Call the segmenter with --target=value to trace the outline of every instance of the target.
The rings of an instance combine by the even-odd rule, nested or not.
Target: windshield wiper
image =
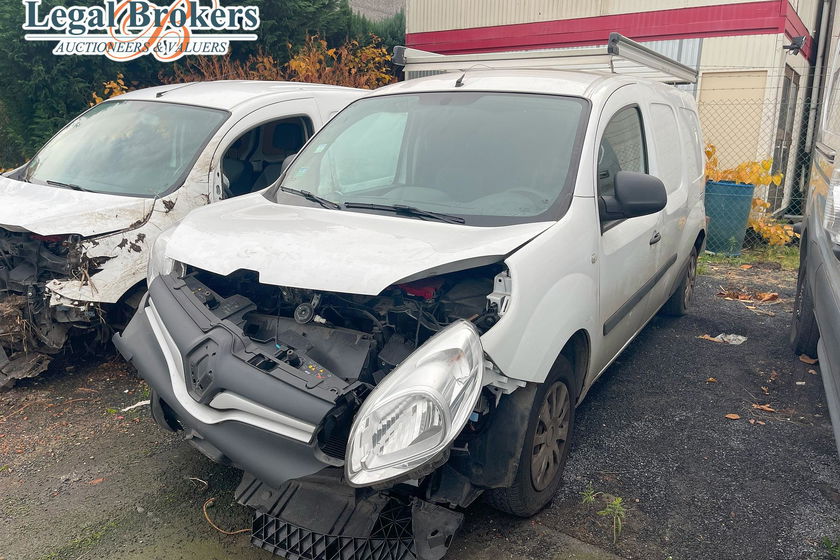
[[[326,208],[341,210],[341,206],[340,204],[318,196],[308,191],[289,188],[280,186],[280,190],[283,192],[300,196],[310,201],[315,202]]]
[[[343,206],[347,208],[369,209],[373,210],[390,211],[399,214],[431,219],[448,223],[465,224],[465,219],[459,216],[423,210],[415,207],[399,204],[389,205],[355,202],[346,202]]]
[[[51,180],[45,180],[48,185],[60,187],[78,191],[86,191],[86,189],[74,184],[65,183]]]

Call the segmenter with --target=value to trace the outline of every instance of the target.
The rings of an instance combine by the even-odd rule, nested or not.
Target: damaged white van
[[[313,132],[348,103],[363,94],[363,90],[318,85],[272,82],[224,81],[163,86],[132,92],[95,106],[63,128],[27,164],[0,179],[0,389],[44,370],[52,357],[69,343],[95,345],[110,340],[109,324],[125,324],[143,292],[149,252],[159,233],[175,224],[191,210],[214,201],[264,189],[278,178],[283,159],[297,152]]]
[[[116,345],[152,387],[152,415],[165,430],[182,430],[191,443],[213,460],[245,470],[236,499],[256,510],[252,542],[282,556],[307,559],[438,559],[444,555],[462,519],[462,509],[484,494],[496,508],[521,516],[531,516],[550,501],[561,480],[578,403],[609,364],[660,309],[676,316],[685,313],[692,297],[697,256],[704,243],[703,175],[700,134],[694,98],[668,85],[610,73],[546,70],[470,70],[413,80],[382,88],[348,106],[309,141],[272,188],[196,211],[158,238],[149,267],[150,291]]]

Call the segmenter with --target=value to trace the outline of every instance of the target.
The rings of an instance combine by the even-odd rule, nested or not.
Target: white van
[[[311,139],[271,189],[196,211],[157,240],[149,270],[150,290],[124,333],[114,338],[117,347],[151,385],[153,418],[166,430],[181,430],[206,456],[246,471],[236,498],[257,511],[252,542],[280,554],[304,558],[441,558],[460,524],[463,509],[483,493],[497,509],[529,517],[549,502],[561,482],[577,406],[603,371],[658,311],[681,316],[691,303],[698,255],[704,243],[702,144],[694,98],[672,87],[638,78],[600,72],[472,69],[390,85],[352,103]]]
[[[331,86],[276,82],[222,81],[161,86],[135,91],[107,101],[88,110],[57,133],[26,165],[0,178],[0,332],[5,332],[0,349],[0,388],[11,386],[16,379],[39,374],[74,334],[78,344],[106,343],[112,334],[108,324],[125,325],[145,288],[145,275],[152,246],[159,233],[177,223],[192,210],[208,203],[263,189],[278,179],[283,159],[296,152],[324,122],[365,91]]]

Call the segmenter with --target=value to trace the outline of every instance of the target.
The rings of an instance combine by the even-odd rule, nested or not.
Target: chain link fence
[[[708,224],[707,248],[712,252],[737,255],[742,248],[763,244],[783,245],[794,242],[791,224],[801,214],[809,176],[810,156],[808,148],[814,129],[808,125],[817,117],[816,104],[807,99],[797,99],[795,95],[777,95],[774,91],[761,98],[703,101],[703,95],[698,103],[699,115],[707,148],[712,148],[719,171],[734,170],[741,166],[742,174],[754,175],[757,171],[767,184],[756,181],[754,186],[734,185],[723,182],[707,182],[706,209]]]

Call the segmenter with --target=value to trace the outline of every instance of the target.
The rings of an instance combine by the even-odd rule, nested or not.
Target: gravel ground
[[[682,319],[656,318],[595,385],[580,408],[564,485],[551,506],[529,521],[510,518],[478,503],[468,509],[465,526],[448,557],[467,559],[592,559],[609,557],[607,551],[624,558],[667,559],[828,559],[820,545],[821,538],[840,536],[840,468],[817,365],[806,365],[789,352],[786,342],[795,281],[794,274],[758,264],[749,270],[712,265],[700,279],[695,312]],[[0,560],[168,559],[271,559],[267,553],[250,547],[246,535],[229,536],[218,533],[205,521],[201,506],[211,496],[218,499],[207,511],[220,528],[231,530],[249,526],[250,512],[232,502],[238,473],[211,463],[177,438],[155,428],[143,407],[125,413],[119,410],[147,397],[147,390],[123,362],[113,361],[54,371],[0,395]],[[779,301],[756,305],[716,297],[719,287],[779,293]],[[611,519],[596,513],[617,496],[626,508],[623,530],[614,545]],[[730,346],[696,337],[736,332],[749,338],[743,345]],[[580,493],[591,485],[596,503],[582,505]],[[752,404],[767,405],[776,412],[757,410]]]

